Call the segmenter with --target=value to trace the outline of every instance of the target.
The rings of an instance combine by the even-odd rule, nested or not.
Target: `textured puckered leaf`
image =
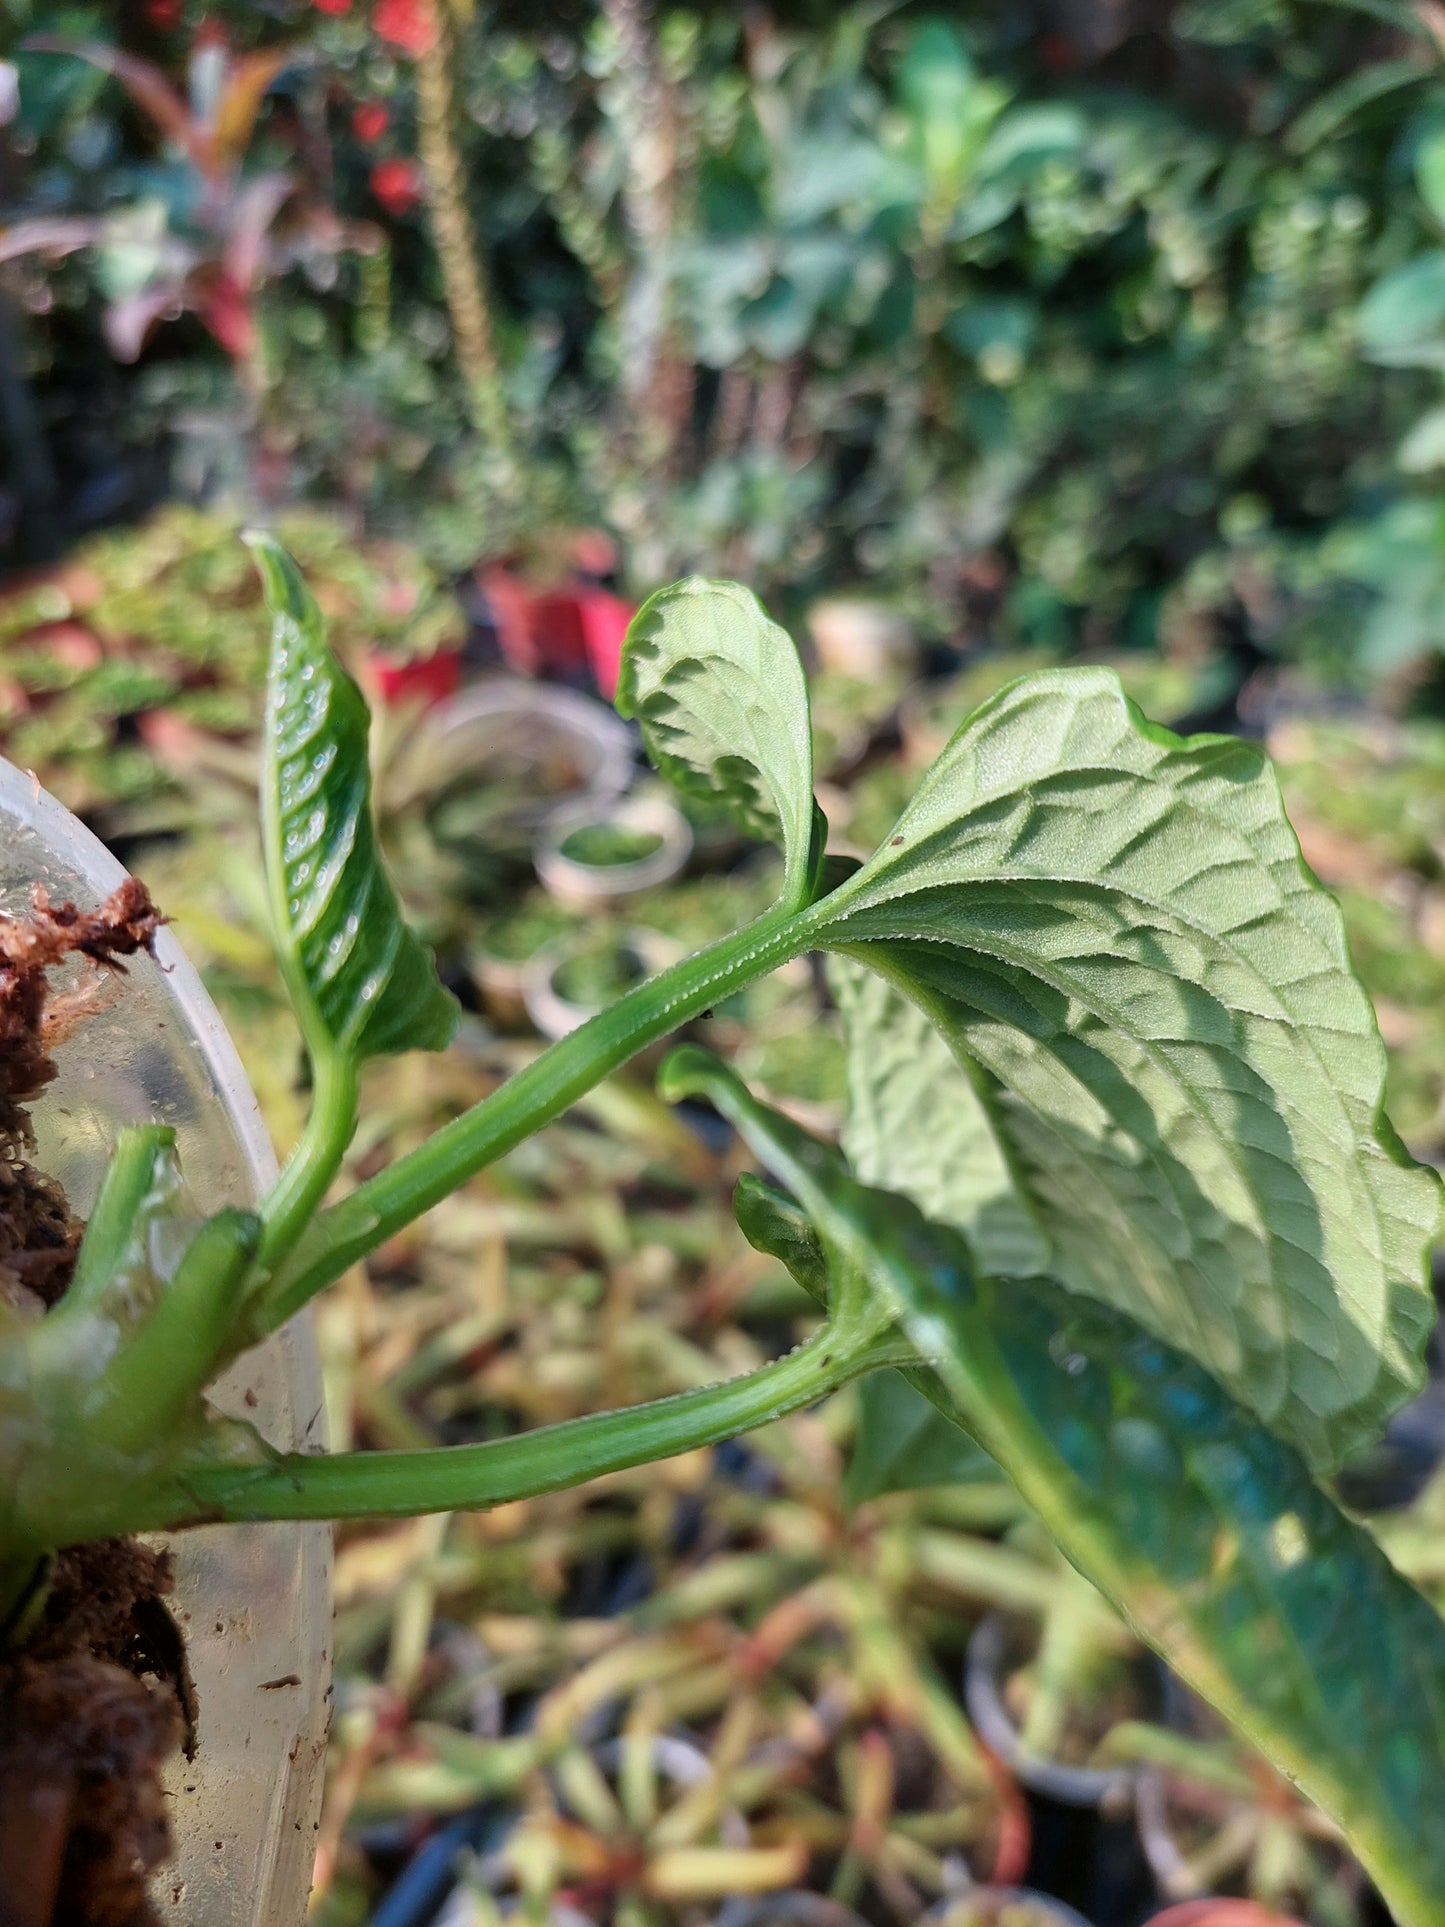
[[[1384,1058],[1369,1001],[1350,972],[1338,908],[1305,870],[1269,764],[1255,749],[1222,736],[1182,740],[1145,722],[1104,670],[1048,671],[1012,685],[970,717],[943,753],[881,851],[812,915],[815,938],[846,949],[906,991],[962,1059],[987,1073],[986,1108],[1039,1226],[1052,1238],[1051,1273],[1071,1288],[1120,1307],[1199,1361],[1321,1467],[1371,1436],[1420,1379],[1419,1353],[1434,1312],[1422,1260],[1438,1218],[1438,1184],[1406,1157],[1381,1113]],[[946,1188],[934,1140],[938,1110],[956,1102],[969,1117],[969,1185],[976,1185],[975,1096],[956,1075],[932,1112],[871,1023],[867,1048],[854,1056],[855,1151],[873,1139],[867,1165],[959,1224],[969,1212]]]
[[[438,982],[430,955],[405,923],[376,845],[371,816],[366,707],[360,692],[327,648],[321,614],[290,557],[269,537],[250,536],[274,619],[267,697],[262,811],[267,861],[283,967],[309,1043],[329,1043],[355,1059],[414,1048],[441,1049],[451,1040],[457,1017],[456,1003]]]
[[[1198,1365],[1124,1316],[1041,1279],[994,1281],[976,1276],[962,1235],[927,1222],[909,1201],[858,1183],[835,1153],[753,1099],[726,1068],[690,1053],[675,1088],[705,1089],[812,1218],[827,1253],[864,1270],[932,1366],[960,1421],[1012,1478],[1069,1557],[1177,1672],[1338,1821],[1403,1927],[1439,1927],[1445,1890],[1445,1624],[1368,1536],[1326,1496],[1294,1449],[1271,1435]]]
[[[980,1268],[992,1275],[1013,1276],[1044,1272],[1050,1263],[1050,1246],[1016,1182],[984,1092],[932,1022],[893,985],[850,957],[836,956],[829,960],[829,981],[843,1017],[848,1041],[848,1113],[843,1142],[851,1166],[866,1182],[910,1196],[927,1217],[963,1229]]]
[[[785,893],[792,902],[801,899],[809,872],[814,820],[811,732],[806,684],[792,637],[770,619],[750,591],[734,583],[689,578],[653,594],[632,620],[624,644],[616,701],[620,713],[638,720],[654,765],[678,787],[718,800],[747,834],[781,844],[785,860]]]

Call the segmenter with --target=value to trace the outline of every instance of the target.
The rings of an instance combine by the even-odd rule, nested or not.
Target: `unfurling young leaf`
[[[458,1018],[455,1000],[439,985],[429,953],[406,925],[378,851],[371,817],[367,709],[359,690],[328,649],[320,609],[280,544],[262,534],[249,536],[275,622],[267,695],[262,811],[268,875],[283,971],[313,1057],[330,1045],[354,1061],[379,1054],[447,1046]]]
[[[809,703],[802,669],[791,636],[770,620],[753,594],[738,584],[690,578],[655,593],[635,615],[625,638],[616,701],[620,714],[637,719],[654,765],[676,786],[720,802],[746,834],[781,844],[785,862],[784,898],[794,908],[806,900],[822,838],[816,835]]]
[[[1005,1471],[1069,1557],[1176,1671],[1338,1822],[1403,1927],[1439,1927],[1445,1866],[1445,1625],[1424,1597],[1396,1573],[1377,1544],[1321,1491],[1298,1454],[1245,1411],[1199,1366],[1122,1315],[1041,1279],[991,1280],[978,1274],[961,1233],[926,1221],[911,1202],[858,1182],[837,1154],[753,1098],[723,1064],[690,1050],[663,1067],[673,1091],[704,1091],[807,1213],[831,1262],[863,1270],[876,1300],[892,1307],[965,1428]]]
[[[975,1237],[981,1262],[1000,1273],[1032,1264],[1026,1240],[1011,1256],[981,1215],[1004,1168],[1018,1178],[1023,1216],[1011,1214],[1012,1235],[1031,1220],[1050,1246],[1049,1270],[1069,1288],[1118,1307],[1198,1361],[1321,1468],[1372,1436],[1421,1379],[1420,1351],[1435,1312],[1423,1266],[1439,1213],[1437,1180],[1409,1162],[1381,1112],[1385,1060],[1369,1002],[1350,971],[1338,909],[1304,867],[1266,758],[1233,738],[1180,739],[1145,722],[1103,669],[1037,674],[1007,688],[968,719],[932,768],[881,850],[809,917],[815,940],[872,966],[925,1014],[952,1052],[892,1037],[900,1006],[844,996],[854,1027],[850,1146],[865,1176],[888,1181]],[[950,1118],[968,1145],[939,1156]]]

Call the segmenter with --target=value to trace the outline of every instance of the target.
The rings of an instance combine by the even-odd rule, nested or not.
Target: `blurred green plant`
[[[0,598],[0,747],[12,762],[29,769],[70,808],[120,831],[158,830],[189,814],[178,779],[202,769],[244,780],[236,798],[249,796],[255,757],[244,747],[259,724],[271,623],[259,585],[237,542],[237,521],[227,514],[175,506],[159,512],[140,528],[99,536],[79,547],[61,572]],[[458,645],[465,630],[459,609],[415,551],[392,539],[359,544],[343,518],[317,510],[296,510],[282,519],[287,539],[306,563],[343,655],[364,674],[378,652],[402,660]]]

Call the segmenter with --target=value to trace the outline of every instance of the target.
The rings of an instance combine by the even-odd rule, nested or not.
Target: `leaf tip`
[[[274,614],[288,616],[298,622],[303,621],[315,606],[300,570],[288,551],[269,531],[254,528],[243,531],[241,539],[251,551],[261,578],[267,602]]]

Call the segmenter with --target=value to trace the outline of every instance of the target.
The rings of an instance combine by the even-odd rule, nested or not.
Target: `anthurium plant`
[[[965,717],[879,849],[861,865],[829,857],[813,791],[807,687],[795,646],[744,587],[691,579],[655,594],[631,623],[617,699],[671,783],[712,798],[782,852],[781,894],[762,917],[634,988],[397,1161],[335,1198],[332,1189],[358,1120],[358,1069],[369,1056],[447,1046],[456,1016],[382,869],[371,824],[364,702],[328,650],[316,604],[279,546],[252,539],[274,613],[261,814],[277,945],[313,1076],[310,1122],[256,1211],[220,1210],[182,1237],[156,1235],[182,1193],[164,1128],[121,1133],[67,1292],[44,1316],[0,1302],[0,1596],[12,1638],[21,1637],[55,1551],[99,1537],[222,1521],[393,1516],[494,1505],[721,1440],[892,1366],[1005,1470],[1068,1556],[1166,1661],[1336,1820],[1403,1927],[1445,1923],[1445,1625],[1331,1494],[1330,1476],[1417,1389],[1434,1308],[1424,1266],[1441,1207],[1437,1179],[1407,1156],[1382,1113],[1384,1057],[1371,1007],[1350,969],[1337,908],[1305,868],[1264,755],[1224,736],[1181,739],[1147,722],[1102,669],[1055,669],[1020,679]],[[714,1057],[685,1046],[663,1064],[664,1094],[708,1099],[741,1132],[763,1171],[737,1187],[738,1222],[818,1300],[820,1325],[799,1348],[748,1377],[474,1446],[309,1456],[279,1451],[205,1403],[214,1375],[369,1253],[647,1047],[750,981],[808,952],[826,952],[849,1040],[850,1113],[840,1149],[765,1107]]]

